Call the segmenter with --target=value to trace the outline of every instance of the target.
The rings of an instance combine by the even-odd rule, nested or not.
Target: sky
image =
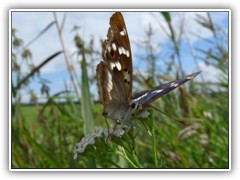
[[[170,55],[172,51],[171,46],[171,41],[165,32],[169,33],[168,25],[159,12],[122,12],[125,22],[130,40],[132,54],[133,56],[133,73],[141,70],[144,74],[145,61],[143,64],[139,57],[147,55],[145,51],[139,47],[145,38],[145,33],[150,23],[155,34],[152,36],[152,45],[157,56],[157,69],[162,76],[165,61],[170,60]],[[68,12],[63,31],[63,38],[69,55],[76,51],[74,40],[75,33],[72,30],[74,25],[81,26],[78,32],[85,41],[89,41],[92,36],[94,39],[94,48],[101,52],[101,48],[100,39],[106,39],[107,31],[109,27],[109,19],[114,12]],[[205,40],[213,40],[213,34],[208,30],[199,25],[196,21],[201,16],[207,18],[206,12],[171,12],[172,24],[176,31],[176,34],[179,34],[181,27],[184,31],[183,42],[181,46],[181,58],[185,72],[190,74],[198,70],[194,61],[188,43],[195,47],[206,49],[208,45]],[[17,36],[23,40],[25,45],[40,33],[50,22],[54,21],[54,17],[53,12],[12,12],[12,28],[17,29]],[[50,82],[50,94],[54,94],[65,89],[65,84],[72,87],[65,60],[62,54],[41,69],[41,76]],[[48,31],[28,47],[31,51],[33,56],[32,61],[36,66],[49,56],[58,51],[62,50],[56,26],[52,26]],[[211,66],[207,66],[199,60],[198,64],[206,81],[216,81],[219,73],[217,69]],[[218,24],[223,30],[228,31],[228,12],[210,12],[213,22]],[[30,79],[30,88],[32,88],[39,98],[41,98],[40,85],[38,78]],[[81,79],[81,75],[80,66],[78,60],[73,56],[72,61],[79,80]],[[23,89],[21,93],[22,97],[22,102],[29,102],[29,89]],[[96,60],[92,62],[88,59],[88,63],[94,66],[101,61],[101,57],[96,56]],[[20,67],[25,74],[29,73],[29,70],[23,62]],[[63,12],[56,12],[58,20],[60,23],[63,18]],[[96,96],[96,85],[91,85],[91,93]],[[88,75],[95,76],[95,71],[89,68]]]

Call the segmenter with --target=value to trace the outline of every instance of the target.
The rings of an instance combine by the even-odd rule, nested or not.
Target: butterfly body
[[[149,90],[136,94],[132,96],[132,58],[130,44],[127,31],[123,17],[120,12],[115,12],[110,19],[110,27],[108,30],[107,39],[102,44],[102,54],[103,60],[97,66],[96,72],[97,76],[97,84],[98,84],[100,100],[104,107],[103,115],[107,118],[111,119],[115,121],[119,121],[123,122],[138,117],[145,117],[149,115],[147,109],[152,102],[171,91],[182,84],[192,79],[200,73],[200,72],[195,73],[187,76],[181,79],[170,82],[159,86],[151,90]]]

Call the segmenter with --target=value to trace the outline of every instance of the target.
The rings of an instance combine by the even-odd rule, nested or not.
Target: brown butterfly
[[[120,12],[115,12],[110,19],[110,27],[108,30],[107,38],[102,44],[102,56],[103,60],[97,66],[96,72],[97,80],[99,91],[100,100],[104,107],[103,115],[107,118],[118,121],[126,121],[133,118],[138,117],[147,117],[149,114],[147,110],[152,102],[176,88],[182,84],[192,79],[201,72],[194,73],[185,77],[181,79],[170,82],[159,86],[153,89],[142,92],[132,96],[132,78],[133,80],[132,72],[133,74],[132,65],[132,58],[130,44],[127,31],[123,17]]]

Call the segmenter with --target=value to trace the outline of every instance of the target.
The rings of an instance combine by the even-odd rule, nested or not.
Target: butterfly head
[[[130,120],[137,117],[142,117],[142,113],[145,112],[145,108],[144,110],[141,104],[141,99],[132,99],[129,104],[117,104],[119,103],[108,104],[104,109],[103,115],[107,118],[111,119],[112,120],[118,120],[122,122]]]

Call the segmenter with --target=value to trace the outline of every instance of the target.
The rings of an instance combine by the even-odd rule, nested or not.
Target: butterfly
[[[96,72],[97,83],[99,91],[98,90],[100,101],[104,107],[103,114],[105,117],[118,122],[124,122],[134,118],[142,117],[146,117],[150,114],[147,110],[152,102],[159,98],[188,81],[192,79],[197,76],[201,72],[196,72],[181,79],[177,80],[164,84],[160,85],[153,89],[144,91],[140,93],[133,95],[132,94],[133,74],[131,49],[128,35],[125,23],[121,12],[116,12],[111,16],[110,21],[110,26],[107,35],[107,39],[103,41],[102,46],[102,56],[103,60],[97,65]]]

